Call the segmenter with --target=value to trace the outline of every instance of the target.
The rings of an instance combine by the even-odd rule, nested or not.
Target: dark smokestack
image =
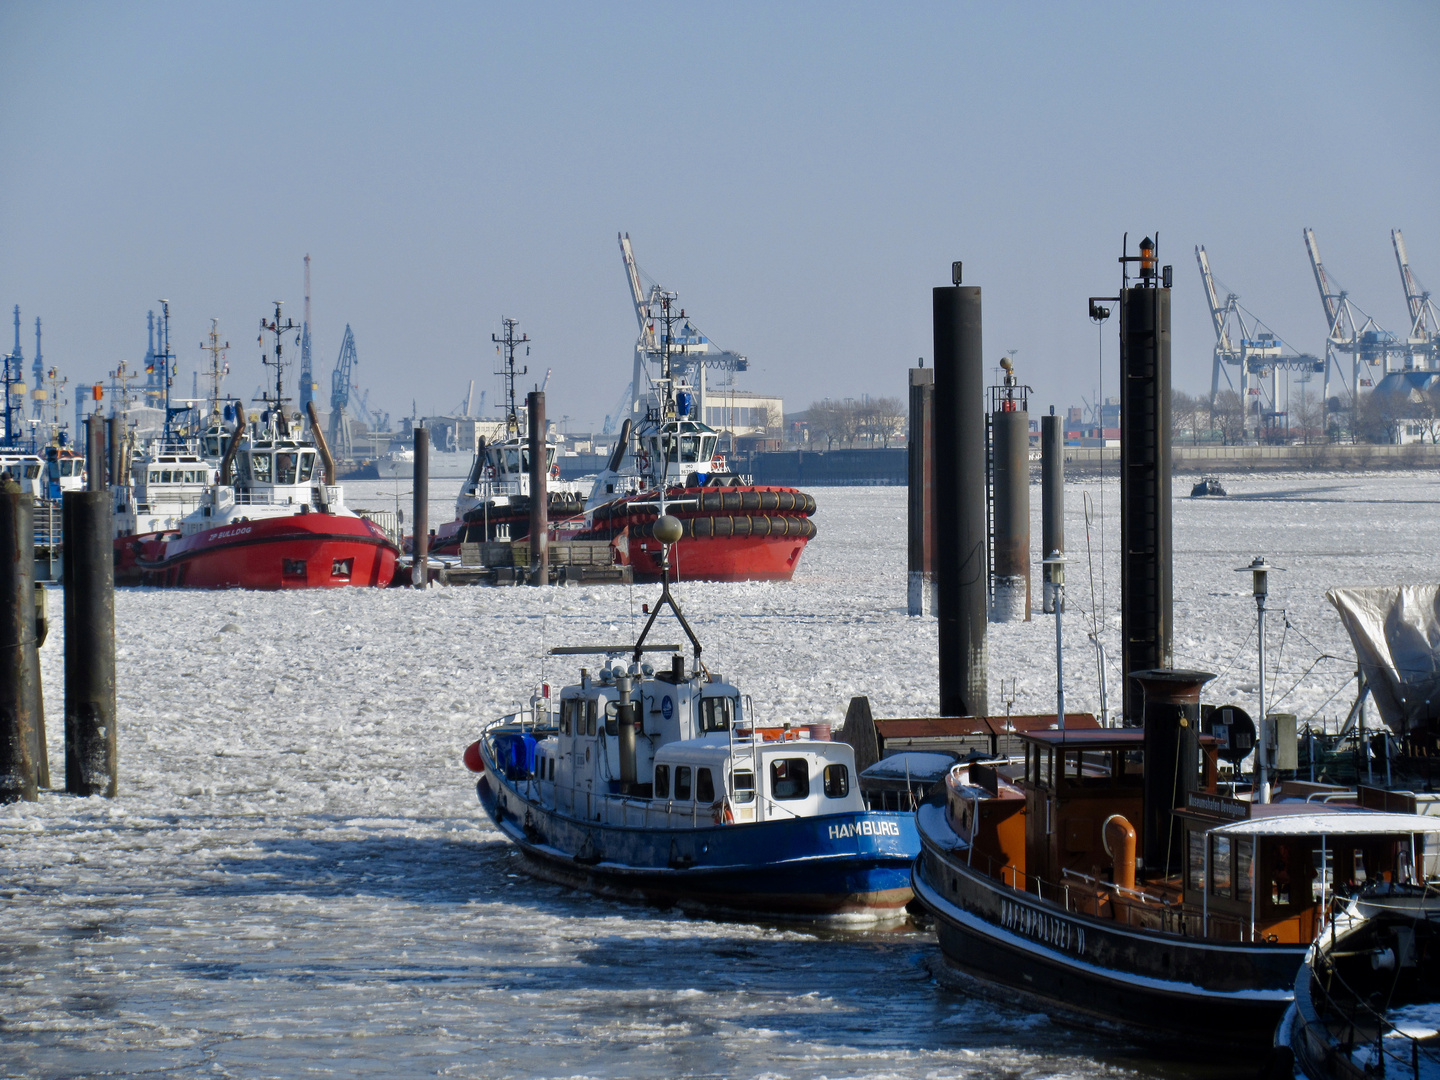
[[[1054,552],[1065,553],[1064,522],[1064,468],[1062,418],[1054,414],[1052,406],[1051,413],[1041,417],[1042,523],[1042,558],[1047,558]],[[1044,571],[1043,598],[1043,612],[1053,614],[1055,610],[1055,589],[1050,580],[1051,570],[1047,567]]]
[[[1142,284],[1123,289],[1120,303],[1121,433],[1122,672],[1169,668],[1173,663],[1172,620],[1171,423],[1171,289],[1159,286],[1154,273],[1154,248],[1148,239],[1141,244]],[[1128,677],[1124,683],[1124,722],[1131,726],[1141,723],[1141,700]]]
[[[958,285],[933,289],[933,320],[935,384],[935,513],[940,715],[988,715],[986,590],[988,572],[985,491],[985,411],[980,288]]]
[[[1130,671],[1126,685],[1136,684],[1136,697],[1143,711],[1144,735],[1144,776],[1142,822],[1143,859],[1147,872],[1176,872],[1181,866],[1183,830],[1175,820],[1171,811],[1185,805],[1186,793],[1199,790],[1201,778],[1199,755],[1200,717],[1200,696],[1203,685],[1216,676],[1202,671],[1167,670]]]

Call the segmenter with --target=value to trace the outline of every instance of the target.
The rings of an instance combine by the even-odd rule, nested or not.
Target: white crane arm
[[[1227,307],[1221,304],[1208,261],[1208,256],[1203,246],[1197,246],[1196,253],[1219,347],[1225,353],[1233,351],[1226,327]]]

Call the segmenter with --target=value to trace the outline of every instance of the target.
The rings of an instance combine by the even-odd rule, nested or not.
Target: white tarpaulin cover
[[[1325,596],[1337,609],[1354,645],[1359,663],[1384,721],[1398,734],[1423,726],[1432,726],[1440,715],[1440,584],[1423,584],[1331,589]]]

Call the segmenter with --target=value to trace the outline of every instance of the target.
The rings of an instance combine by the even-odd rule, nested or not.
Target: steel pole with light
[[[1269,570],[1282,568],[1270,567],[1262,556],[1256,556],[1248,566],[1236,568],[1236,572],[1252,572],[1252,590],[1258,613],[1258,704],[1257,723],[1258,733],[1255,758],[1252,802],[1269,803],[1269,758],[1272,734],[1266,711],[1265,688],[1265,620]]]
[[[1057,701],[1057,729],[1065,730],[1065,700],[1063,666],[1062,617],[1064,606],[1064,567],[1067,560],[1057,549],[1042,561],[1042,566],[1047,570],[1047,581],[1053,586],[1054,606],[1056,621]]]

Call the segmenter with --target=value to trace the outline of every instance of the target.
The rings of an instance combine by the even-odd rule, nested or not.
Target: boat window
[[[679,801],[686,801],[691,799],[692,789],[692,768],[688,766],[677,766],[675,773],[675,798]]]
[[[715,790],[712,772],[709,768],[702,767],[697,769],[696,786],[696,802],[710,803],[715,801]]]
[[[589,736],[594,736],[596,732],[597,709],[595,699],[589,699],[586,703],[586,734]]]
[[[1365,867],[1364,854],[1363,849],[1354,848],[1353,867],[1351,878],[1352,883],[1357,886],[1363,886],[1367,880]]]
[[[701,732],[721,732],[730,730],[733,723],[735,707],[735,699],[728,697],[702,697],[701,702]]]
[[[519,452],[518,448],[512,447],[505,447],[502,452],[504,456],[504,463],[502,471],[509,473],[517,473],[520,467],[519,460]]]
[[[828,798],[842,798],[848,795],[849,785],[848,768],[842,763],[826,765],[823,774],[824,792]]]
[[[267,453],[251,453],[250,458],[254,480],[258,483],[269,483],[271,479],[271,455]]]
[[[547,445],[547,455],[546,453],[547,468],[553,469],[555,462],[555,458],[558,448],[552,445]]]
[[[563,700],[561,704],[560,723],[560,732],[565,735],[570,735],[572,731],[572,723],[576,701],[572,699],[568,700]]]
[[[223,454],[222,441],[220,437],[216,436],[207,436],[204,441],[206,456],[213,457],[219,456]]]
[[[1143,771],[1144,751],[1140,749],[1121,750],[1119,756],[1119,786],[1143,786]]]
[[[1069,784],[1092,788],[1099,787],[1108,787],[1110,783],[1111,755],[1109,751],[1098,751],[1068,750],[1063,753],[1063,767],[1066,780]]]
[[[275,475],[277,484],[286,485],[293,485],[296,481],[298,463],[296,454],[292,452],[280,452],[275,455]]]
[[[160,475],[161,483],[172,483],[172,478],[173,470],[162,470]]]
[[[1280,844],[1275,847],[1271,857],[1270,876],[1271,906],[1288,906],[1291,902],[1290,844]]]
[[[1252,898],[1253,839],[1238,839],[1235,844],[1235,899],[1248,902]]]
[[[41,467],[39,462],[27,463],[24,472],[27,479],[34,479],[39,478]]]
[[[701,459],[707,461],[714,457],[714,451],[717,440],[716,436],[703,436],[701,439]]]
[[[70,476],[74,475],[73,468],[76,462],[72,459],[63,459],[60,463],[60,471],[62,476]]]
[[[771,795],[777,800],[793,800],[807,798],[809,794],[808,775],[808,762],[802,758],[787,758],[774,761],[770,765]]]
[[[298,482],[303,483],[310,483],[314,472],[316,456],[313,452],[303,452],[300,457],[300,461]]]
[[[1210,874],[1210,890],[1212,895],[1228,897],[1231,893],[1232,884],[1231,837],[1214,836],[1213,841]]]
[[[1206,834],[1202,829],[1194,829],[1188,833],[1187,850],[1187,888],[1195,892],[1202,892],[1204,888],[1204,857]]]
[[[669,798],[669,783],[670,767],[665,764],[657,764],[655,768],[654,781],[654,793],[656,798]]]
[[[1311,882],[1312,900],[1317,903],[1323,899],[1331,874],[1334,852],[1332,848],[1325,846],[1312,848],[1311,857],[1313,868],[1313,874]]]
[[[555,765],[556,763],[554,758],[550,758],[548,764],[548,779],[553,781],[555,777]]]
[[[748,804],[754,801],[755,795],[755,788],[754,773],[749,770],[736,770],[732,776],[732,796],[734,801],[739,804]]]
[[[150,470],[149,475],[149,483],[160,483],[160,474],[158,470]]]

